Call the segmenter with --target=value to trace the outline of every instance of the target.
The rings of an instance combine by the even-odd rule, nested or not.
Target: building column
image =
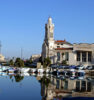
[[[63,59],[62,56],[62,52],[60,52],[60,62],[61,64]]]
[[[86,52],[86,62],[88,62],[88,52]]]
[[[80,79],[80,91],[82,87],[82,81]]]
[[[94,51],[92,51],[92,53],[91,57],[92,55],[91,60],[94,65]]]
[[[59,80],[59,89],[61,89],[61,80]]]
[[[80,52],[80,62],[82,62],[82,52]]]

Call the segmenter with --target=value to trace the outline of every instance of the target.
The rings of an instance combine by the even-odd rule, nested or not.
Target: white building
[[[5,62],[5,58],[1,53],[0,56],[0,63]]]
[[[58,63],[62,63],[63,60],[66,60],[67,62],[67,64],[72,65],[94,65],[94,44],[88,44],[84,43],[80,44],[72,44],[68,42],[65,40],[55,40],[54,37],[54,24],[52,22],[52,18],[50,17],[49,16],[47,24],[45,24],[45,36],[44,41],[42,47],[42,60],[45,60],[43,59],[49,57],[51,59],[51,63],[53,64]]]
[[[40,57],[41,57],[41,54],[35,54],[31,56],[33,62],[38,62]]]

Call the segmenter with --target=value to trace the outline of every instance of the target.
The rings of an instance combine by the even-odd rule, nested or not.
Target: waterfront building
[[[41,57],[41,54],[33,54],[31,57],[32,61],[34,62],[38,62],[40,57]]]
[[[55,40],[54,37],[54,25],[52,21],[52,18],[50,17],[49,16],[47,24],[45,24],[45,36],[44,41],[42,47],[42,60],[45,60],[43,59],[49,57],[51,59],[51,63],[54,64],[58,63],[62,63],[63,60],[66,60],[67,64],[70,65],[82,65],[86,66],[90,65],[94,65],[94,44],[83,43],[77,44],[76,43],[72,44],[65,40]]]
[[[3,55],[1,53],[0,55],[0,63],[5,62],[5,59]]]
[[[1,44],[1,40],[0,42],[0,63],[1,63],[5,62],[5,58],[1,53],[1,49],[2,45]]]

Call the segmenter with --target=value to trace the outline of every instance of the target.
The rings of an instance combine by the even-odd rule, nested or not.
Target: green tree
[[[40,57],[39,59],[39,63],[40,61],[42,65],[43,64],[42,57]]]
[[[25,62],[25,66],[30,66],[33,62],[31,58],[29,60],[28,58]]]
[[[31,59],[30,57],[29,62],[31,65],[33,61],[32,62],[32,58]]]
[[[49,78],[46,78],[46,76],[43,76],[39,82],[42,84],[44,84],[47,88],[49,86],[50,80]]]
[[[67,65],[67,61],[65,60],[63,60],[62,63],[62,65]]]
[[[12,59],[9,61],[9,65],[11,66],[14,66],[14,63]]]
[[[23,67],[24,65],[24,61],[19,58],[16,58],[15,65],[15,66],[19,67]]]
[[[17,75],[15,76],[14,77],[16,82],[19,82],[23,80],[24,78],[24,76]]]
[[[51,61],[49,57],[48,57],[46,58],[45,58],[43,63],[44,67],[46,67],[50,65],[51,63]]]

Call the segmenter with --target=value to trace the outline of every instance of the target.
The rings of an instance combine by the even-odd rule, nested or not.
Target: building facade
[[[93,80],[89,80],[85,79],[81,80],[76,79],[74,80],[67,79],[65,80],[59,79],[55,77],[51,76],[50,78],[50,82],[47,87],[44,83],[41,83],[41,90],[42,100],[52,100],[54,99],[59,100],[63,100],[63,98],[74,97],[94,97],[94,82]]]
[[[0,55],[0,63],[1,63],[5,62],[5,58],[1,53]]]
[[[54,37],[54,24],[52,22],[52,18],[50,17],[49,16],[47,24],[45,24],[45,36],[44,41],[42,47],[42,60],[45,60],[43,59],[49,57],[51,59],[51,63],[54,64],[58,63],[62,63],[62,61],[66,60],[67,64],[72,65],[86,65],[86,66],[90,65],[94,65],[94,44],[83,43],[77,44],[72,44],[68,42],[65,40],[55,40]]]
[[[40,57],[41,57],[41,54],[35,54],[31,56],[32,61],[34,62],[38,62]]]

